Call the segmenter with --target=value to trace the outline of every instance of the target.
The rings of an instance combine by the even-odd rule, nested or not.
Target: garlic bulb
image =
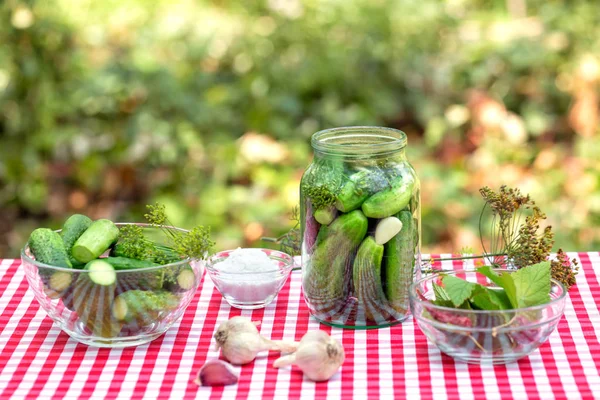
[[[258,323],[254,323],[248,318],[240,316],[236,316],[221,324],[214,335],[216,342],[216,350],[220,348],[224,357],[233,364],[239,365],[248,363],[253,361],[258,353],[262,351],[275,350],[289,352],[294,351],[297,347],[297,343],[293,342],[279,341],[273,341],[261,336],[257,328]]]
[[[292,354],[281,357],[274,362],[273,367],[278,368],[293,364],[298,366],[308,378],[314,381],[324,381],[330,379],[338,370],[344,361],[345,355],[343,347],[336,339],[332,338],[325,332],[321,330],[307,332],[300,341],[296,351]]]

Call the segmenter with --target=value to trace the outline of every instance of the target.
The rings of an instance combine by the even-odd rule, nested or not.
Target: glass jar
[[[305,300],[312,315],[325,324],[348,328],[363,328],[388,326],[406,320],[409,310],[408,292],[421,260],[420,245],[420,183],[413,168],[406,159],[405,150],[407,139],[404,133],[395,129],[376,127],[344,127],[320,131],[314,134],[311,142],[314,152],[314,160],[304,173],[300,184],[302,251],[302,284]]]

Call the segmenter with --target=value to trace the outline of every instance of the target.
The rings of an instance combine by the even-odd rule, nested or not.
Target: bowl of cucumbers
[[[163,224],[165,219],[158,221],[150,218],[151,223],[114,223],[107,219],[92,220],[82,214],[75,214],[66,221],[60,230],[40,228],[33,231],[21,253],[22,266],[31,289],[40,305],[60,328],[77,341],[90,346],[116,348],[134,346],[152,341],[167,331],[182,315],[194,296],[204,271],[203,260],[212,243],[209,238],[210,230],[199,226],[190,231]]]

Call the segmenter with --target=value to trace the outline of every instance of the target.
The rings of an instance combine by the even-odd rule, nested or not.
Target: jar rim
[[[381,155],[396,152],[403,149],[407,143],[407,137],[404,132],[393,128],[374,126],[350,126],[348,127],[339,127],[322,130],[313,134],[311,138],[311,144],[314,150],[326,154],[348,156]]]

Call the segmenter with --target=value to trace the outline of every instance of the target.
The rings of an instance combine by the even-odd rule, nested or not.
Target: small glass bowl
[[[293,259],[290,255],[276,250],[266,249],[256,249],[265,253],[269,258],[277,263],[273,270],[262,272],[224,272],[219,268],[219,264],[227,259],[234,250],[221,251],[210,257],[206,264],[206,269],[214,284],[228,303],[233,307],[241,309],[258,309],[266,306],[273,301],[283,286],[294,266]]]
[[[432,343],[436,345],[441,351],[458,360],[469,363],[492,364],[503,364],[515,361],[529,355],[548,339],[564,313],[565,301],[567,291],[561,283],[553,279],[551,281],[550,302],[542,305],[508,310],[471,310],[451,308],[434,305],[422,299],[420,295],[429,300],[436,299],[432,285],[441,276],[437,273],[433,273],[413,283],[408,291],[412,313],[419,327]],[[443,271],[448,275],[457,275],[462,279],[492,288],[497,286],[474,270]],[[514,272],[514,270],[495,269],[499,272]],[[471,326],[465,326],[466,320],[470,321]]]
[[[167,331],[183,314],[196,292],[203,270],[203,263],[187,259],[164,265],[126,270],[117,270],[115,284],[108,286],[93,285],[89,278],[90,272],[83,269],[72,269],[53,266],[36,261],[27,243],[21,252],[22,263],[29,286],[38,302],[50,318],[66,333],[80,343],[96,347],[119,348],[141,345],[157,338]],[[136,316],[126,321],[118,320],[113,316],[115,304],[119,296],[128,291],[144,292],[156,299],[160,298],[167,306],[150,309],[141,308],[136,311]],[[126,225],[137,225],[143,227],[144,233],[158,242],[164,237],[159,228],[146,224],[115,223],[119,227]],[[186,232],[182,229],[170,227],[169,229]],[[186,276],[185,282],[179,278]]]

